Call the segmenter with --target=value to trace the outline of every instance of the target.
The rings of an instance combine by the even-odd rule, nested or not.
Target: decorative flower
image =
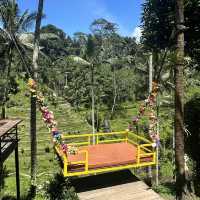
[[[74,146],[70,146],[72,145],[68,146],[68,153],[73,155],[77,154],[78,150],[78,148]]]
[[[40,102],[40,104],[44,102],[44,96],[40,93],[41,94],[37,95],[37,100],[39,104]]]
[[[35,81],[33,79],[29,78],[28,82],[28,86],[31,88],[36,89],[37,86]]]
[[[152,111],[149,116],[149,119],[152,120],[156,120],[157,119],[154,113]]]
[[[29,87],[30,92],[32,93],[36,93],[36,87],[37,87],[36,83],[33,79],[29,79],[28,82],[28,84],[27,84]]]
[[[136,124],[138,123],[139,119],[138,117],[134,117],[132,120],[133,123]]]
[[[144,105],[142,105],[139,110],[140,114],[144,115],[145,109]]]
[[[158,83],[154,81],[152,84],[152,91],[154,92],[158,92],[159,86],[158,88]]]
[[[61,146],[63,153],[65,153],[66,154],[68,150],[68,148],[66,144],[64,143],[62,143]]]

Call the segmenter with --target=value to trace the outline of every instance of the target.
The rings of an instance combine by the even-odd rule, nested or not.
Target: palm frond
[[[27,9],[20,18],[18,22],[18,30],[19,32],[23,32],[29,30],[33,25],[33,24],[35,21],[37,14],[36,12],[29,13]]]
[[[9,36],[8,32],[0,27],[0,35],[1,39],[6,40],[10,37]]]

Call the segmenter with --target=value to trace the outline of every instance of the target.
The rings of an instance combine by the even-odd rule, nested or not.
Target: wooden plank
[[[0,120],[0,125],[1,123],[0,130],[0,137],[7,133],[8,132],[13,128],[17,126],[15,125],[17,125],[23,120],[17,119],[7,119],[3,120]]]

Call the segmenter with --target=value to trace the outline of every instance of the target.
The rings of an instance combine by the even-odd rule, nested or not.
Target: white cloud
[[[131,37],[135,37],[136,38],[136,42],[139,43],[140,41],[140,39],[142,35],[142,29],[140,27],[136,27],[131,35]]]

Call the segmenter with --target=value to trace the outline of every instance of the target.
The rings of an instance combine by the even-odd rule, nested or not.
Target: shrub
[[[65,178],[60,174],[55,174],[52,180],[47,184],[45,188],[46,192],[47,199],[50,200],[65,200],[63,199],[70,200],[78,200],[78,197],[76,193],[75,194],[75,190],[71,185],[70,180]]]

